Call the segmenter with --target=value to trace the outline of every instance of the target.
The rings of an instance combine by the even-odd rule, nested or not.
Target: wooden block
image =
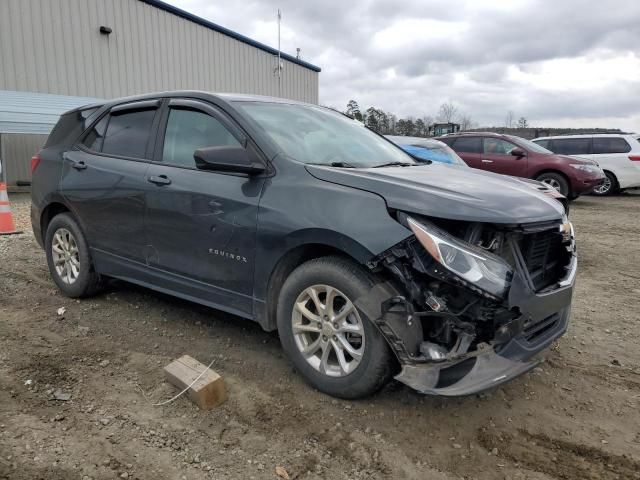
[[[165,378],[172,384],[182,391],[188,386],[205,370],[207,370],[186,392],[191,400],[195,403],[202,409],[210,409],[223,403],[227,398],[226,387],[222,377],[212,370],[188,355],[184,356],[172,362],[164,368]]]

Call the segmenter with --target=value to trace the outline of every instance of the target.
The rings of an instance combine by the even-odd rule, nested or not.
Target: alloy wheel
[[[594,189],[594,193],[601,195],[606,195],[610,190],[612,186],[612,182],[608,175],[607,174],[603,183]]]
[[[328,285],[315,285],[307,288],[297,297],[292,314],[292,328],[295,344],[302,355],[315,370],[332,377],[343,377],[353,372],[361,362],[365,347],[365,338],[363,322],[354,304],[340,291]]]
[[[51,247],[54,266],[55,270],[62,282],[70,285],[76,282],[80,274],[80,263],[79,252],[76,240],[72,233],[65,228],[60,228],[54,233]]]
[[[543,183],[549,186],[562,193],[561,190],[561,186],[559,182],[556,179],[552,178],[546,178],[542,180],[542,184]]]

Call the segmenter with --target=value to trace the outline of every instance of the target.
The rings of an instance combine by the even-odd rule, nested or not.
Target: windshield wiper
[[[404,162],[390,162],[370,167],[373,168],[378,168],[394,166],[398,166],[407,167],[415,165],[414,163]]]
[[[311,165],[328,166],[342,168],[358,168],[356,166],[346,162],[340,161],[333,161],[335,162],[327,163],[308,163]]]

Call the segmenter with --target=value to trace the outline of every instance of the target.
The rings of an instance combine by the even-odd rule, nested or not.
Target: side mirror
[[[518,147],[514,148],[510,151],[510,154],[519,158],[522,157],[526,156],[526,152],[522,149]]]
[[[243,173],[254,175],[265,171],[265,167],[263,164],[253,160],[247,150],[240,146],[217,146],[197,149],[194,153],[194,157],[197,169],[202,170]]]

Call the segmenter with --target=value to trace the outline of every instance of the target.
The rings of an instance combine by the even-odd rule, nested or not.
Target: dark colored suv
[[[557,201],[513,178],[440,164],[419,164],[397,146],[345,116],[325,108],[273,98],[182,91],[139,96],[73,110],[63,115],[40,153],[33,158],[32,223],[37,240],[44,247],[52,279],[67,297],[83,297],[96,293],[107,277],[121,279],[255,320],[266,330],[278,330],[285,351],[301,374],[319,390],[339,397],[354,398],[373,393],[393,377],[423,393],[461,396],[495,386],[533,368],[539,362],[533,357],[566,331],[577,264],[572,228]]]
[[[595,161],[555,154],[547,149],[528,140],[516,136],[485,132],[468,133],[447,135],[438,139],[448,144],[471,167],[492,172],[537,180],[556,188],[561,194],[570,199],[576,199],[579,195],[588,193],[605,181],[605,174]]]

